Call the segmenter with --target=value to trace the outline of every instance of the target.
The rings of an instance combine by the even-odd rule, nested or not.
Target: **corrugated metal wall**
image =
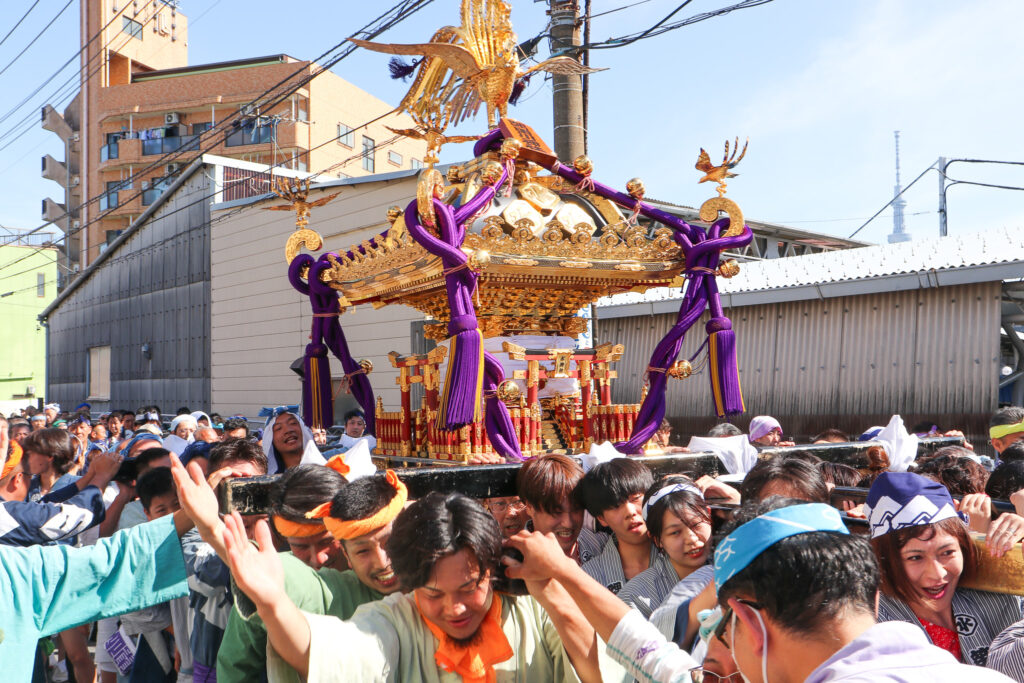
[[[808,436],[832,425],[853,433],[887,420],[894,413],[901,413],[909,426],[920,420],[932,420],[944,428],[960,427],[983,439],[989,414],[995,409],[998,389],[999,282],[733,308],[727,311],[738,336],[740,374],[747,412],[733,422],[745,429],[751,416],[765,413],[779,418],[788,434]],[[597,342],[625,343],[626,352],[617,365],[620,379],[612,386],[615,402],[638,402],[650,353],[675,320],[675,314],[602,319],[598,309]],[[670,382],[667,398],[668,416],[682,433],[702,433],[715,423],[706,371],[685,380]],[[690,356],[704,340],[707,315],[688,334],[681,357]]]
[[[206,174],[200,168],[152,217],[49,316],[50,376],[48,397],[72,407],[87,398],[89,347],[111,345],[111,394],[109,403],[93,401],[94,412],[110,407],[134,409],[153,402],[169,413],[183,405],[198,409],[210,406],[210,289],[209,202],[201,199],[212,191]],[[148,343],[152,358],[144,358],[141,348]]]

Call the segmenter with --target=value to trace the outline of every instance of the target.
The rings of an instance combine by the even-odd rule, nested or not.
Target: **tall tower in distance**
[[[894,195],[895,199],[892,203],[893,211],[893,231],[888,237],[888,243],[897,243],[911,240],[911,235],[905,231],[904,216],[904,209],[906,205],[906,201],[899,195],[902,190],[900,178],[900,162],[899,151],[900,131],[894,131],[896,159],[896,182],[894,190]]]

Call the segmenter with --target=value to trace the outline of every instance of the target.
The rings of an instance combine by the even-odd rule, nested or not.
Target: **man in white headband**
[[[317,447],[311,430],[302,421],[298,414],[299,407],[295,405],[272,408],[264,408],[259,415],[267,418],[263,431],[262,446],[268,458],[268,474],[282,472],[299,464],[325,464],[326,460]]]
[[[46,422],[46,426],[50,427],[59,415],[61,409],[59,403],[49,403],[44,406],[43,414],[44,414]]]

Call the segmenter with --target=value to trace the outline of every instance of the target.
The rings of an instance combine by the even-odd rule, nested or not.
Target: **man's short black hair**
[[[1024,460],[1024,441],[1018,441],[1005,448],[999,455],[999,460],[1003,462],[1018,461]]]
[[[358,409],[350,410],[344,414],[343,423],[347,423],[351,419],[355,417],[363,418],[365,422],[365,414],[362,410]]]
[[[137,469],[143,469],[149,466],[151,462],[169,455],[170,451],[161,447],[147,449],[139,453],[134,459]]]
[[[345,521],[361,520],[370,517],[388,505],[397,494],[396,489],[382,476],[372,476],[359,478],[347,484],[333,496],[330,511],[331,517]]]
[[[762,490],[770,483],[776,483],[785,487],[794,493],[790,497],[806,501],[827,503],[829,499],[829,492],[819,468],[802,459],[778,455],[769,459],[759,460],[751,470],[747,473],[741,486],[741,498],[744,503],[760,499]]]
[[[1008,501],[1012,494],[1024,488],[1024,460],[1013,459],[1015,460],[1005,461],[995,468],[989,477],[985,489],[985,493],[994,499]]]
[[[166,467],[156,467],[148,470],[139,478],[136,485],[137,493],[144,509],[149,510],[153,498],[175,491],[170,468]]]
[[[247,420],[240,418],[230,418],[223,422],[223,430],[225,433],[239,429],[245,429],[246,435],[247,437],[249,433],[249,428]]]
[[[177,416],[184,415],[190,415],[192,411],[186,406],[178,407],[176,414]]]
[[[765,615],[787,630],[800,635],[819,634],[822,627],[829,622],[846,615],[847,610],[874,615],[880,575],[873,551],[866,538],[855,534],[846,535],[835,532],[820,531],[800,534],[782,539],[765,550],[743,569],[719,586],[718,601],[724,607],[730,598],[739,597],[756,602]],[[744,504],[721,532],[721,539],[739,526],[772,510],[805,503],[803,501],[772,496],[763,501]]]
[[[346,484],[346,479],[334,469],[316,464],[301,464],[285,471],[270,487],[269,498],[271,514],[280,516],[291,521],[303,523],[311,523],[304,514],[325,502],[333,500]]]
[[[599,464],[584,475],[573,491],[574,500],[596,518],[607,510],[620,506],[633,496],[644,493],[653,485],[653,476],[648,468],[637,459],[621,457]]]
[[[230,439],[223,442],[216,443],[209,452],[209,470],[212,472],[222,468],[228,463],[235,462],[250,462],[256,465],[264,474],[268,470],[268,459],[261,446],[251,441],[240,439]]]
[[[405,509],[394,522],[391,535],[385,546],[392,563],[392,567],[405,593],[424,586],[433,574],[436,563],[441,559],[467,549],[476,560],[481,577],[490,570],[493,579],[497,577],[502,546],[502,536],[496,520],[480,503],[462,494],[432,492]],[[350,484],[349,489],[356,484],[359,480]]]
[[[995,411],[991,417],[989,423],[990,428],[998,426],[1016,424],[1024,421],[1024,408],[1016,406],[1006,406]]]

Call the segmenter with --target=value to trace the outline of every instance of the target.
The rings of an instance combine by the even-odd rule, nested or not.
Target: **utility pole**
[[[937,167],[939,179],[939,206],[938,210],[939,218],[939,233],[941,237],[947,236],[947,218],[946,195],[946,169],[947,165],[945,157],[939,157],[936,168]]]
[[[552,75],[553,101],[554,151],[559,159],[570,164],[576,157],[585,153],[585,137],[582,84],[580,75]],[[571,51],[570,47],[580,45],[578,26],[579,20],[579,8],[577,0],[549,0],[549,14],[551,18],[550,41],[550,48],[553,55],[569,54],[569,56],[576,57]]]

